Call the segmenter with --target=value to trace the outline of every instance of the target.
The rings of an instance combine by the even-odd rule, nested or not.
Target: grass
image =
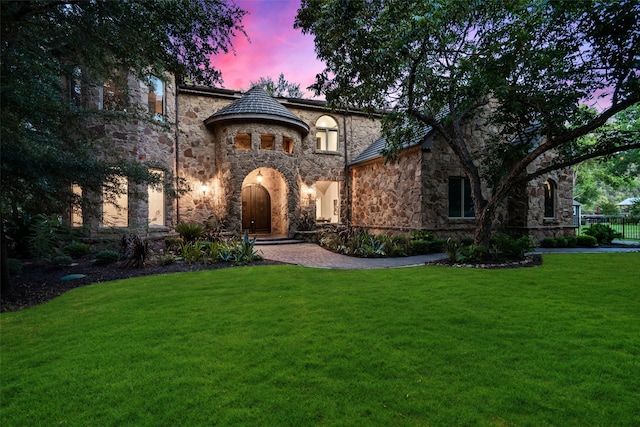
[[[252,267],[130,279],[79,288],[39,307],[0,316],[1,337],[0,422],[3,426],[40,425],[116,426],[199,425],[338,425],[420,426],[427,425],[529,426],[640,425],[640,254],[545,255],[543,267],[488,271],[431,267],[361,271],[337,271],[286,266]]]

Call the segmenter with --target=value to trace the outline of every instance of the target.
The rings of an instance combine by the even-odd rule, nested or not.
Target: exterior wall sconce
[[[207,196],[206,195],[209,190],[209,187],[207,185],[203,184],[201,187],[201,190],[203,194],[203,196]]]
[[[259,171],[257,176],[256,178],[258,183],[262,183],[263,179],[263,174],[262,176],[261,171]]]

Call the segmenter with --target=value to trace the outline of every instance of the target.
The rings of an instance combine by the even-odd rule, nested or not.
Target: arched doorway
[[[271,199],[269,193],[266,188],[258,184],[250,184],[242,188],[242,232],[248,231],[250,233],[271,233]]]

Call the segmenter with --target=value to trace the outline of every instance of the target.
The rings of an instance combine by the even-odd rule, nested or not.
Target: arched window
[[[331,116],[321,116],[316,123],[316,150],[321,151],[329,151],[338,152],[338,127],[336,122]]]
[[[544,184],[544,218],[555,218],[556,198],[556,183],[552,180],[547,180]]]

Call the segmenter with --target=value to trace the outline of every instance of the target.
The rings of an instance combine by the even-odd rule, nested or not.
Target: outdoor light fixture
[[[209,191],[209,187],[207,185],[203,184],[201,187],[201,192],[202,190],[203,195],[207,195],[205,194]]]
[[[260,183],[263,181],[263,174],[262,176],[261,171],[259,171],[257,177],[257,182]]]

